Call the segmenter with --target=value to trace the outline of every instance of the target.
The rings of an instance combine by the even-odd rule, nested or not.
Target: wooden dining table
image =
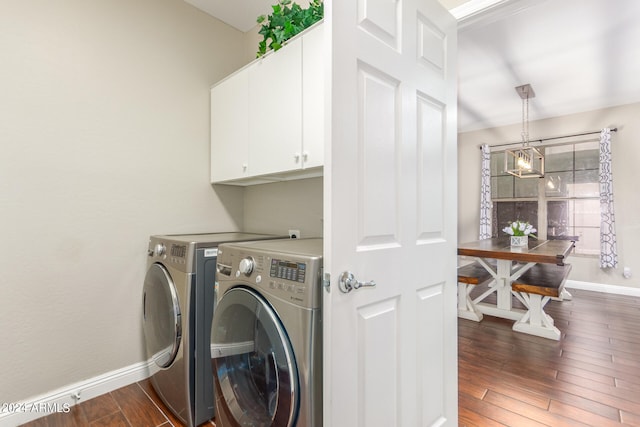
[[[530,238],[527,247],[511,247],[509,237],[485,239],[458,244],[458,255],[472,257],[487,271],[492,279],[487,290],[482,294],[473,299],[474,309],[485,314],[513,320],[520,321],[527,311],[513,307],[513,298],[514,294],[525,306],[530,306],[530,301],[512,289],[512,284],[528,271],[538,264],[553,264],[559,266],[565,266],[565,262],[576,242],[569,240],[541,240]],[[571,299],[571,294],[562,287],[561,292],[556,299]],[[482,303],[485,299],[495,292],[496,297],[495,303]],[[545,316],[543,308],[545,302],[535,302],[542,305],[539,309],[540,315]],[[571,266],[567,266],[561,270],[569,270]],[[549,334],[546,330],[542,334]],[[566,279],[567,272],[562,280]],[[554,330],[554,339],[556,334]]]
[[[530,238],[527,247],[514,247],[510,246],[510,241],[507,236],[506,238],[494,238],[478,240],[460,244],[458,246],[458,255],[461,255],[484,258],[494,258],[500,260],[540,263],[550,263],[564,266],[564,262],[576,243],[570,240],[541,240]]]

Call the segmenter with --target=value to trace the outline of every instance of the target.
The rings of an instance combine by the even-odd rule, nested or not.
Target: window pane
[[[599,228],[585,227],[576,227],[574,232],[578,237],[575,247],[575,253],[579,254],[594,255],[599,255],[600,251],[600,237]]]
[[[539,178],[527,178],[523,179],[519,178],[515,178],[515,197],[521,198],[528,197],[537,197],[538,193],[538,186]]]
[[[549,239],[577,239],[576,253],[587,254],[599,254],[599,233],[600,207],[598,199],[577,199],[575,200],[565,200],[549,201],[547,204],[547,215],[548,227],[547,231]]]
[[[582,170],[575,172],[575,178],[573,196],[578,197],[599,197],[599,174],[598,170]]]
[[[569,193],[573,187],[573,172],[545,172],[545,195],[548,197],[568,197],[573,195]]]
[[[566,146],[546,147],[545,150],[545,172],[572,171],[574,166],[573,153],[573,145],[564,145]]]
[[[504,171],[504,152],[498,152],[494,153],[491,153],[490,160],[490,170],[491,176],[507,175]]]
[[[572,211],[572,201],[566,200],[561,201],[551,201],[547,203],[547,235],[548,239],[555,239],[565,237],[570,235],[570,211]]]
[[[497,236],[501,236],[505,234],[501,230],[513,221],[518,220],[528,222],[537,228],[538,220],[538,206],[537,202],[498,202],[494,204],[493,212],[494,218],[494,223],[497,227]]]
[[[503,152],[502,155],[501,170],[501,174],[508,175],[505,170],[510,170],[514,168],[515,166],[515,160],[513,156],[509,155],[508,156],[506,152]],[[505,163],[505,158],[506,160],[506,166]]]
[[[591,169],[598,170],[599,166],[599,141],[592,141],[592,142],[576,144],[575,147],[575,169],[580,170]]]
[[[574,201],[574,208],[573,217],[574,215],[573,225],[578,226],[582,226],[599,227],[600,223],[600,201],[595,199],[580,199]]]
[[[514,177],[507,175],[508,176],[503,176],[492,178],[492,198],[496,199],[507,198],[514,198]]]

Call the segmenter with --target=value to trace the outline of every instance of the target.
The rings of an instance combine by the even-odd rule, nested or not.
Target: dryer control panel
[[[175,268],[181,272],[192,273],[194,268],[194,256],[195,250],[194,246],[187,243],[168,240],[160,237],[153,236],[150,238],[148,250],[149,262],[162,262],[165,266]]]

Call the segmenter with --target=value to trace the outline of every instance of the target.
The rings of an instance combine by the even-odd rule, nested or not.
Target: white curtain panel
[[[486,239],[491,238],[492,230],[492,215],[491,186],[490,159],[490,151],[487,144],[483,144],[481,147],[482,158],[481,163],[481,189],[480,212],[480,218],[479,239]]]
[[[599,171],[600,193],[601,221],[600,226],[600,264],[601,268],[612,268],[616,267],[618,262],[617,255],[613,198],[613,183],[611,163],[611,132],[609,128],[601,130],[600,139]]]

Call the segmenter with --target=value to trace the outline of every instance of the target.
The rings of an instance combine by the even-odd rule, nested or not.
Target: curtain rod
[[[561,136],[536,139],[529,140],[529,142],[536,142],[543,143],[541,142],[546,141],[567,138],[590,135],[596,134],[600,134],[602,132],[600,130],[596,131],[572,134]],[[520,144],[523,142],[513,142],[511,143],[506,143],[491,145],[487,146],[490,148]],[[612,132],[617,132],[618,128],[613,128],[609,130]]]

